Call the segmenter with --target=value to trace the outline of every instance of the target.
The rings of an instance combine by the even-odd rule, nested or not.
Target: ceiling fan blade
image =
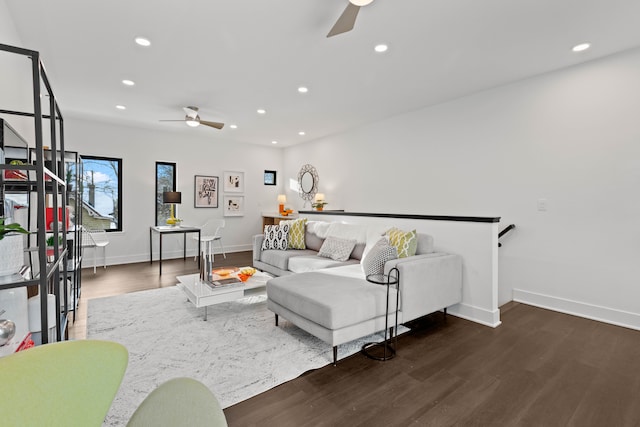
[[[187,107],[183,107],[183,109],[186,115],[187,116],[193,119],[196,119],[198,115],[198,107],[189,106]]]
[[[327,35],[327,37],[331,37],[352,30],[354,27],[357,16],[361,6],[357,6],[349,2],[347,6],[342,14]]]
[[[213,122],[209,121],[200,120],[200,124],[204,125],[218,129],[222,129],[224,127],[224,123]]]
[[[184,119],[178,120],[172,120],[162,119],[158,121],[163,122],[182,122],[186,121]]]

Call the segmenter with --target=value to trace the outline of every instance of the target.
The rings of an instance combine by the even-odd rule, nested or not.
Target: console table
[[[262,215],[262,231],[266,225],[278,225],[281,221],[288,220],[294,220],[298,218],[298,215],[294,213],[284,216],[278,213],[273,213],[263,212]]]
[[[159,234],[159,274],[162,275],[162,256],[163,236],[166,234],[177,234],[182,233],[184,236],[183,257],[186,261],[186,233],[198,233],[198,255],[200,254],[201,248],[201,229],[197,227],[177,226],[151,226],[150,229],[149,241],[150,245],[150,265],[153,261],[153,256],[152,237],[154,232]],[[200,256],[198,256],[198,266],[200,269]]]

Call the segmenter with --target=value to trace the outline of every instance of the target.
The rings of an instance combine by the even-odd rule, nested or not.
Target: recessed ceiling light
[[[584,51],[590,48],[590,43],[582,43],[573,47],[572,50],[574,52],[579,52]]]
[[[258,109],[257,112],[259,114],[266,114],[266,110],[262,109]]]
[[[298,92],[302,93],[306,93],[308,92],[308,88],[303,86],[299,87],[298,88]]]
[[[122,83],[125,85],[130,86],[136,85],[135,84],[134,82],[130,80],[125,79],[123,81],[122,79]]]
[[[126,110],[126,106],[122,105],[116,105],[116,108],[120,110]]]
[[[233,124],[229,126],[231,127],[229,128],[233,129],[237,129],[237,125]]]
[[[375,46],[374,49],[376,52],[381,53],[385,52],[388,50],[388,46],[385,44],[379,44]]]
[[[279,142],[274,140],[270,142],[273,144],[277,144]]]
[[[304,136],[306,133],[303,131],[301,131],[297,133],[301,136]]]
[[[136,43],[141,46],[146,47],[150,46],[151,44],[150,40],[146,38],[142,37],[136,37],[135,40]]]

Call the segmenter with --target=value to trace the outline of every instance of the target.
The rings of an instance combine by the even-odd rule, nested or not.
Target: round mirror
[[[312,201],[314,197],[317,192],[318,188],[319,179],[317,171],[312,165],[306,163],[301,169],[298,174],[299,193],[301,198],[306,201]]]
[[[305,172],[303,175],[300,183],[302,191],[305,193],[308,193],[313,189],[314,183],[313,175],[309,172]]]

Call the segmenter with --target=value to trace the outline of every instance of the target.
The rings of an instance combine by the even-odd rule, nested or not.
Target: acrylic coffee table
[[[267,273],[256,271],[257,272],[246,281],[222,287],[215,288],[200,280],[199,274],[177,276],[178,282],[176,286],[184,291],[189,301],[198,308],[205,307],[204,320],[207,321],[207,307],[213,305],[225,302],[233,301],[256,294],[262,294],[265,290],[266,282],[273,277]]]

